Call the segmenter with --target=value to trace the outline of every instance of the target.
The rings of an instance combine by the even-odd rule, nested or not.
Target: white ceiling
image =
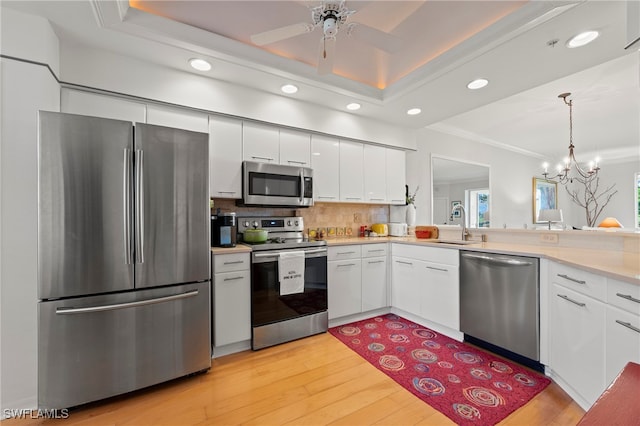
[[[46,17],[51,21],[62,43],[79,43],[135,57],[149,62],[196,73],[187,66],[187,59],[198,55],[212,61],[213,69],[203,75],[277,94],[281,85],[290,81],[301,88],[294,97],[340,111],[353,100],[363,105],[355,114],[415,129],[425,126],[535,155],[541,158],[563,156],[568,144],[568,108],[556,97],[560,92],[574,93],[574,140],[579,160],[583,151],[598,151],[604,159],[640,154],[640,101],[638,52],[624,51],[626,28],[626,1],[539,1],[517,2],[473,0],[469,1],[347,1],[348,8],[358,11],[348,19],[383,30],[403,40],[403,49],[390,55],[339,32],[336,44],[335,75],[320,75],[315,71],[321,29],[261,48],[251,44],[250,35],[289,24],[310,21],[309,6],[320,2],[298,1],[176,1],[143,2],[145,8],[154,8],[154,13],[136,9],[123,0],[91,1],[3,1],[2,5]],[[584,48],[566,49],[565,40],[586,29],[598,29],[602,36]],[[479,76],[491,80],[487,88],[471,92],[465,84]],[[407,108],[420,107],[423,113],[417,116],[406,116]],[[547,43],[553,39],[559,42],[550,48]]]

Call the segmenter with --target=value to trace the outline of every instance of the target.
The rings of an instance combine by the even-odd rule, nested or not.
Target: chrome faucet
[[[462,241],[468,240],[467,239],[469,235],[469,232],[466,226],[466,210],[462,204],[456,204],[452,209],[451,214],[453,215],[456,210],[460,210],[462,215],[462,232],[461,237]]]

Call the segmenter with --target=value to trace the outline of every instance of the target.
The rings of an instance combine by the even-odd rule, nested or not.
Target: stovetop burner
[[[251,246],[253,251],[292,249],[312,247],[326,246],[326,241],[310,239],[304,237],[304,222],[302,217],[264,217],[250,218],[238,218],[238,225],[239,241],[243,242]],[[269,231],[269,237],[267,241],[263,243],[252,243],[244,242],[242,236],[245,230],[255,228],[264,229]]]

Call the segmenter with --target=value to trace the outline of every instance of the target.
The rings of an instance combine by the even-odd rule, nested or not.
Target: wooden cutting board
[[[418,230],[427,231],[431,231],[431,239],[437,239],[439,236],[439,230],[437,226],[416,226],[414,231],[420,231]]]

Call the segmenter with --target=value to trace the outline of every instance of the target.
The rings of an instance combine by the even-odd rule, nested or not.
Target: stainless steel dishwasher
[[[539,259],[535,258],[468,251],[460,251],[460,326],[466,340],[469,336],[535,361],[539,361]]]

